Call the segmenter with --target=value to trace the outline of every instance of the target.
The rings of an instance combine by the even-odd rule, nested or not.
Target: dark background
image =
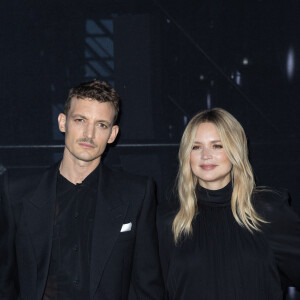
[[[223,107],[232,113],[243,125],[249,140],[250,156],[258,184],[288,188],[292,197],[292,205],[300,214],[300,190],[299,179],[300,157],[299,152],[300,74],[299,70],[300,28],[298,1],[229,0],[181,1],[177,0],[155,1],[120,0],[84,1],[73,0],[32,1],[1,0],[0,5],[0,129],[0,173],[6,169],[29,170],[47,166],[60,159],[63,148],[63,136],[58,132],[57,118],[70,88],[82,82],[96,78],[107,81],[116,88],[122,98],[121,133],[118,143],[108,151],[105,159],[109,165],[126,169],[135,173],[151,175],[157,182],[159,199],[163,202],[165,191],[171,188],[176,174],[178,145],[185,125],[194,114],[203,109],[214,107]]]

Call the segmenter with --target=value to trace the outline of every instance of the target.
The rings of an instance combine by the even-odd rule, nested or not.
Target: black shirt
[[[60,174],[58,174],[57,182],[56,207],[53,231],[52,248],[49,271],[43,300],[81,299],[89,299],[90,273],[90,259],[93,222],[96,203],[99,172],[100,165],[91,173],[89,174],[81,184],[74,184],[70,182]]]
[[[158,217],[158,225],[162,263],[168,298],[174,300],[197,300],[201,299],[212,300],[269,300],[282,300],[282,280],[287,277],[292,285],[300,286],[300,218],[287,205],[286,194],[281,193],[262,191],[253,196],[258,213],[271,223],[262,224],[260,232],[250,232],[245,228],[239,225],[234,218],[231,209],[231,196],[232,190],[231,183],[222,189],[213,191],[202,188],[196,190],[199,211],[193,222],[193,234],[181,240],[178,245],[174,245],[173,236],[171,226],[177,210],[170,214],[170,209],[160,209]]]

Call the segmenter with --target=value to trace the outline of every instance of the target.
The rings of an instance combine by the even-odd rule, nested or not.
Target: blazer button
[[[78,250],[78,246],[76,245],[74,245],[73,249],[76,253]]]

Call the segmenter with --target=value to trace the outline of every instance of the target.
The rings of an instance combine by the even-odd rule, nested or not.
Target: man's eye
[[[75,119],[75,122],[77,123],[81,123],[85,120],[81,119]]]
[[[97,126],[101,128],[107,129],[108,127],[106,124],[102,123],[98,123],[98,125]]]

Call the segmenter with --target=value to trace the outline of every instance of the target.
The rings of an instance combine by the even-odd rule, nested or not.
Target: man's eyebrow
[[[87,119],[84,115],[78,114],[74,114],[70,116],[74,118],[78,117],[83,119]]]
[[[70,116],[73,118],[79,118],[87,120],[87,117],[83,115],[79,114],[74,114]],[[99,123],[106,123],[109,127],[112,123],[110,121],[106,120],[100,120],[102,119],[96,121]]]

